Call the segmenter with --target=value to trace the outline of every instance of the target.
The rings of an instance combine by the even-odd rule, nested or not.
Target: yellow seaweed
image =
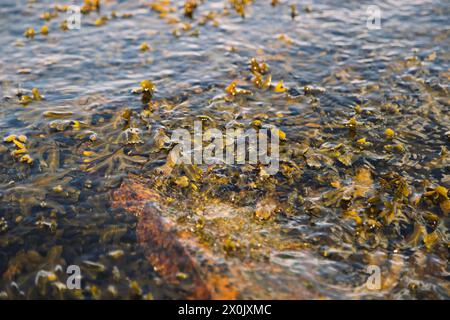
[[[280,80],[277,84],[274,89],[275,92],[279,93],[283,93],[287,91],[287,87],[286,89],[283,84],[283,80]]]
[[[35,32],[34,28],[30,27],[26,29],[24,33],[24,36],[27,38],[34,38],[35,34]]]

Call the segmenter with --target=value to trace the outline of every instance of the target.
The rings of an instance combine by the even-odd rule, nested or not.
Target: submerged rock
[[[120,187],[112,193],[113,207],[122,207],[129,213],[138,217],[137,232],[139,244],[145,249],[147,260],[166,281],[174,285],[180,285],[188,291],[187,298],[194,299],[244,299],[249,297],[263,299],[298,299],[314,297],[314,291],[303,286],[305,279],[286,270],[266,259],[250,258],[235,256],[227,256],[227,250],[218,250],[204,242],[196,230],[191,230],[178,223],[180,216],[167,214],[172,211],[165,198],[148,181],[137,176],[130,176]],[[223,227],[215,227],[213,223],[226,218],[211,216],[207,222],[203,221],[202,232],[209,232],[212,237],[222,238]],[[224,204],[229,210],[240,211],[229,223],[231,227],[241,227],[243,231],[252,232],[243,224],[238,224],[240,214],[244,214],[247,208],[232,208],[229,204]],[[253,234],[243,234],[243,241],[252,238]],[[227,238],[228,244],[225,248],[231,249],[231,240]],[[274,239],[272,250],[276,250],[277,245]],[[270,202],[269,205],[269,212],[274,211]],[[273,232],[273,238],[278,236]],[[221,212],[226,210],[222,207]],[[236,250],[241,250],[235,246]]]

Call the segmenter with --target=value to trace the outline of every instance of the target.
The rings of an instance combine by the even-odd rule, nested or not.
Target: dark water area
[[[99,9],[92,7],[81,14],[81,29],[66,29],[64,23],[68,16],[65,5],[83,6],[82,1],[2,1],[0,5],[0,248],[0,299],[48,299],[177,299],[190,297],[192,275],[180,271],[173,277],[153,264],[152,249],[141,241],[144,220],[129,211],[128,204],[114,198],[132,175],[141,178],[158,197],[160,213],[212,254],[214,262],[237,268],[244,265],[251,285],[230,298],[296,298],[300,296],[336,299],[450,299],[449,269],[450,107],[450,7],[448,1],[272,1],[198,1],[191,18],[183,1],[102,1]],[[192,131],[194,119],[211,128],[275,126],[280,129],[280,172],[268,177],[258,165],[231,165],[167,166],[171,133],[180,127]],[[381,267],[381,288],[369,291],[365,285],[370,264]],[[81,289],[68,290],[66,268],[71,265],[81,267]],[[376,4],[382,13],[380,29],[367,27],[367,7]],[[142,94],[142,80],[150,80],[157,90],[149,96]],[[294,283],[301,283],[311,294],[297,294]],[[259,209],[269,204],[276,208],[261,218]],[[259,296],[258,286],[273,288],[273,293]],[[251,91],[243,94],[229,89],[234,80],[239,89]],[[197,271],[201,278],[210,271],[201,265]],[[43,25],[48,26],[48,35],[40,32]]]

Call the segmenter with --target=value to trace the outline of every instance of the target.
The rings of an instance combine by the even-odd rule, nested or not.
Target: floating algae
[[[27,28],[24,33],[24,36],[28,38],[34,38],[35,34],[35,32],[34,28],[30,27],[31,28]]]
[[[26,146],[27,138],[25,135],[20,135],[18,136],[14,135],[10,135],[6,137],[2,140],[6,143],[10,143],[12,142],[15,146],[15,150],[11,151],[11,155],[16,158],[18,158],[20,162],[23,162],[28,164],[32,164],[33,160],[29,154],[27,154],[28,151]]]
[[[40,32],[42,35],[48,35],[49,31],[49,27],[46,25],[45,25],[41,27]]]

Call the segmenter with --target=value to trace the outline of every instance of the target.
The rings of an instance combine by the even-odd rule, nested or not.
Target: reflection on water
[[[450,123],[449,114],[449,7],[445,1],[378,1],[382,16],[381,30],[369,30],[366,26],[368,1],[248,1],[199,1],[191,19],[183,1],[103,1],[99,10],[93,8],[81,16],[81,30],[64,30],[65,4],[83,4],[79,1],[38,1],[5,1],[0,8],[0,134],[5,140],[0,146],[0,296],[4,298],[182,298],[190,295],[189,274],[177,273],[174,280],[154,265],[148,244],[142,243],[146,220],[135,216],[121,199],[113,199],[134,174],[145,182],[150,194],[157,193],[159,213],[215,257],[208,261],[246,270],[250,284],[236,297],[274,297],[251,289],[263,283],[282,298],[299,297],[288,285],[292,281],[304,284],[313,297],[344,298],[449,298],[448,266],[449,162]],[[257,166],[170,167],[167,163],[170,133],[177,128],[192,129],[193,121],[201,119],[207,128],[277,126],[287,135],[280,147],[280,173],[269,177]],[[83,275],[81,290],[65,289],[67,265],[79,265]],[[382,288],[376,292],[366,290],[367,265],[381,266]],[[139,93],[139,84],[147,78],[157,86],[152,98]],[[239,88],[250,90],[253,94],[231,96],[223,90],[235,79]],[[270,202],[277,209],[258,220],[258,208]],[[269,68],[260,74],[249,67],[252,57]],[[35,28],[35,37],[24,37],[27,28]],[[35,278],[40,269],[48,272],[45,277]],[[261,85],[258,76],[267,83],[270,74],[272,85]],[[209,271],[199,266],[200,279]],[[43,25],[48,26],[48,35],[40,34]],[[286,90],[276,86],[281,80]]]

